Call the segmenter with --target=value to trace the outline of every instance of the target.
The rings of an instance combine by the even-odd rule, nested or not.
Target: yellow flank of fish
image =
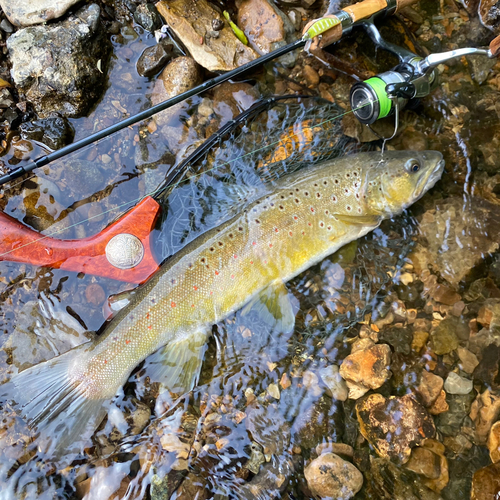
[[[152,279],[135,292],[129,304],[111,322],[97,341],[85,344],[63,355],[25,370],[13,378],[3,396],[18,402],[22,415],[48,439],[62,423],[65,432],[50,446],[55,450],[72,448],[79,437],[91,432],[103,416],[103,404],[114,396],[137,364],[165,345],[157,362],[158,373],[169,389],[180,391],[191,389],[198,375],[206,341],[213,325],[244,306],[255,307],[278,328],[292,330],[294,319],[284,283],[333,252],[377,227],[383,219],[399,213],[430,189],[441,176],[444,164],[440,152],[404,152],[364,153],[330,161],[280,179],[270,193],[254,202],[229,221],[197,238],[166,263]]]

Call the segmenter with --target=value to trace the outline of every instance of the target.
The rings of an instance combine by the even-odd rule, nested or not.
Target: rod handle
[[[489,46],[489,49],[491,53],[491,57],[497,57],[500,53],[500,36],[497,36],[496,38],[492,40]]]
[[[118,220],[96,235],[78,240],[67,240],[48,237],[30,229],[12,217],[0,212],[0,260],[19,262],[39,266],[45,266],[96,275],[132,283],[142,283],[158,270],[158,265],[152,254],[150,236],[160,208],[157,202],[152,197],[147,197]],[[144,255],[139,264],[129,269],[120,269],[109,263],[106,254],[106,247],[108,243],[114,236],[125,233],[135,235],[143,245]]]

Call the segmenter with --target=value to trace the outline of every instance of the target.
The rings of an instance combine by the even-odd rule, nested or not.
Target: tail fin
[[[39,434],[37,443],[40,451],[56,458],[70,459],[70,455],[81,452],[84,445],[104,416],[106,399],[91,399],[85,396],[86,383],[70,380],[69,369],[88,347],[87,342],[59,356],[29,368],[12,377],[10,381],[0,387],[0,400],[11,403],[27,422],[32,430]]]

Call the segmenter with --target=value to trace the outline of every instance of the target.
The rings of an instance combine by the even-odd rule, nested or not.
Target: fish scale
[[[138,363],[165,344],[153,365],[160,380],[173,390],[188,390],[193,386],[200,369],[204,346],[213,325],[248,304],[283,328],[293,328],[294,317],[284,283],[344,245],[377,227],[383,219],[399,213],[433,186],[443,171],[442,155],[437,152],[388,152],[382,157],[380,153],[364,153],[327,162],[282,178],[275,183],[270,193],[255,201],[230,220],[195,239],[165,263],[154,277],[135,292],[129,304],[112,320],[98,340],[78,347],[58,357],[30,368],[14,377],[7,394],[18,403],[24,418],[47,435],[62,426],[66,428],[64,439],[59,439],[52,449],[59,450],[70,445],[77,435],[93,430],[102,416],[103,403],[113,397]],[[29,391],[20,391],[36,378],[40,384]],[[66,418],[70,410],[75,415],[72,419]]]

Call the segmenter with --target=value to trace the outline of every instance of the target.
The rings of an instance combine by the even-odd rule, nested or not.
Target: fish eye
[[[406,164],[406,169],[411,173],[415,173],[419,171],[420,169],[420,164],[417,160],[413,159],[411,160],[409,160]]]

